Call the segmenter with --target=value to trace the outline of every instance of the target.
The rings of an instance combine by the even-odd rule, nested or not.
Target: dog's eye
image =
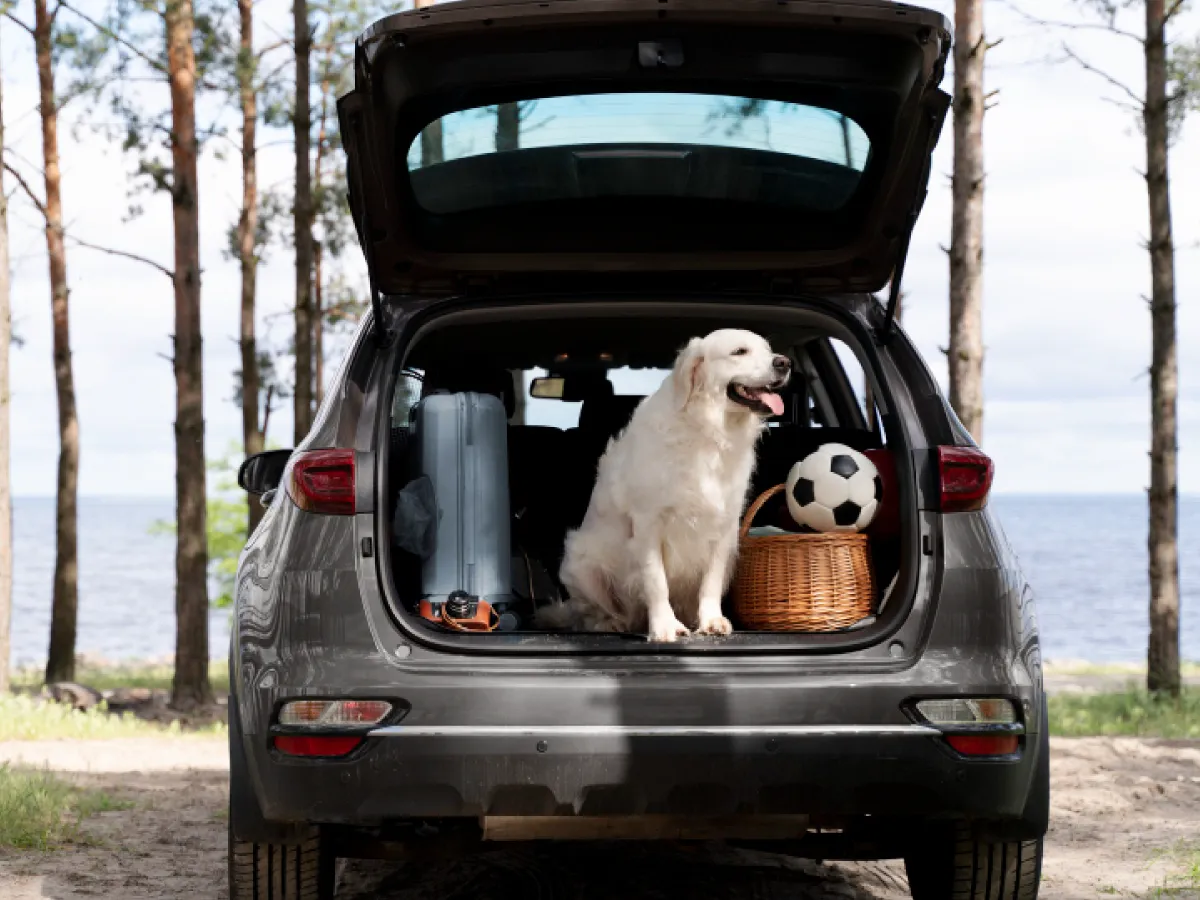
[[[744,347],[734,350],[732,353],[733,356],[743,356],[749,354],[749,349]]]

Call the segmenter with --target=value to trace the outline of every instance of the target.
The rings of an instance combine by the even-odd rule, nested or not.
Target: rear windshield
[[[443,215],[508,205],[583,199],[653,198],[710,199],[835,212],[850,201],[867,166],[872,146],[863,128],[843,114],[816,106],[736,96],[674,93],[609,93],[545,98],[452,112],[433,123],[411,144],[406,158],[416,202],[427,212]]]

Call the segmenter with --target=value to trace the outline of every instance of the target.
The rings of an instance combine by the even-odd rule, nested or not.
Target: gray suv
[[[351,208],[368,268],[373,301],[302,445],[246,459],[238,480],[268,508],[240,558],[231,649],[229,873],[232,898],[330,898],[336,858],[483,851],[505,841],[715,839],[822,859],[904,858],[915,898],[1036,898],[1049,805],[1049,749],[1033,595],[987,502],[993,466],[964,430],[894,317],[902,269],[949,99],[939,87],[950,46],[950,26],[940,14],[883,0],[468,0],[386,17],[357,41],[353,88],[338,102]],[[720,327],[753,329],[792,360],[794,377],[760,444],[751,498],[785,481],[792,464],[826,442],[849,445],[877,464],[884,498],[867,534],[879,600],[870,617],[822,634],[750,630],[659,645],[641,635],[537,631],[533,611],[565,594],[557,576],[565,534],[584,517],[599,457],[689,337]],[[499,474],[440,495],[416,432],[430,396],[464,395],[500,413],[486,437],[467,428],[445,457],[472,456]],[[481,565],[501,582],[479,627],[454,627],[431,600],[429,559],[500,547],[462,566],[455,617],[481,607]],[[785,506],[767,504],[756,525],[781,524]],[[442,539],[447,516],[461,524],[452,542]]]

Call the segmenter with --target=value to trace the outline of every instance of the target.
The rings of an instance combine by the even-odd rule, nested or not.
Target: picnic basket
[[[740,625],[748,630],[783,632],[827,632],[847,628],[872,614],[875,601],[875,587],[867,536],[861,533],[842,533],[749,535],[753,520],[769,500],[785,489],[782,483],[765,491],[749,507],[741,524],[739,553],[733,589],[733,612]]]

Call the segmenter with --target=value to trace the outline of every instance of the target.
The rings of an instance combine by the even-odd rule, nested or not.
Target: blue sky
[[[997,460],[997,491],[1138,492],[1147,484],[1149,316],[1141,296],[1148,292],[1148,263],[1141,243],[1147,231],[1141,138],[1130,115],[1105,100],[1114,96],[1098,78],[1068,65],[1045,64],[1066,37],[1077,51],[1137,88],[1142,69],[1136,46],[1096,32],[1055,33],[1020,20],[1002,4],[989,4],[989,37],[1005,39],[990,55],[989,88],[1001,91],[987,121],[985,449]],[[172,495],[174,386],[167,354],[173,316],[171,287],[161,272],[75,248],[69,257],[74,355],[82,439],[81,491],[86,495]],[[12,353],[13,478],[19,496],[53,493],[57,450],[44,241],[35,211],[18,195],[11,205],[14,325],[25,344]],[[200,166],[207,437],[209,454],[221,455],[240,434],[240,414],[230,400],[237,359],[238,272],[222,253],[241,195],[237,160],[209,152]],[[123,225],[129,160],[90,132],[62,127],[64,202],[69,228],[85,240],[108,242],[169,263],[171,256],[170,210],[165,198],[151,198],[142,219]],[[1195,116],[1172,151],[1179,311],[1181,490],[1200,491],[1200,119]],[[906,278],[905,326],[944,383],[948,272],[942,247],[949,239],[950,124],[936,154],[931,194],[916,232]],[[26,35],[5,23],[1,47],[9,140],[27,160],[39,157],[33,60]],[[294,287],[289,251],[275,248],[260,273],[260,303],[268,336],[279,345],[289,338],[288,304]],[[260,163],[264,185],[289,178],[293,163],[283,135],[267,133]],[[264,0],[264,43],[288,27],[288,6],[275,0]],[[1068,18],[1075,8],[1068,0],[1038,0],[1038,15]],[[272,419],[271,439],[290,443],[291,414],[283,408]],[[1200,16],[1193,13],[1179,22],[1185,32],[1200,31]],[[950,13],[950,2],[932,3]]]

